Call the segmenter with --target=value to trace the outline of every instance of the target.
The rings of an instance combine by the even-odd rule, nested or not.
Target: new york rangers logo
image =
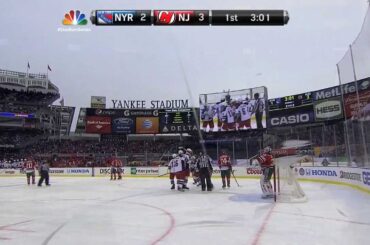
[[[175,21],[176,15],[174,11],[156,11],[157,21],[162,24],[171,24],[175,23]]]

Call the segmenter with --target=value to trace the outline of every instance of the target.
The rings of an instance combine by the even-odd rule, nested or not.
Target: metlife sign
[[[355,82],[350,82],[352,83],[342,84],[342,90],[340,86],[331,87],[313,92],[313,99],[314,101],[328,99],[334,97],[341,96],[343,90],[343,96],[344,94],[355,93],[356,91],[356,86]],[[358,90],[361,91],[366,90],[370,88],[370,78],[368,78],[357,81]]]
[[[322,121],[339,119],[343,118],[343,109],[341,99],[340,97],[339,97],[331,99],[322,101],[316,101],[314,104],[315,121]]]

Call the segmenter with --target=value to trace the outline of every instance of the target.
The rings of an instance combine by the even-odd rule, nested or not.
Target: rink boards
[[[370,194],[370,169],[343,167],[295,167],[294,172],[298,180],[305,181],[319,182],[332,184],[345,185],[361,190]],[[93,168],[50,168],[50,176],[81,177],[110,177],[111,172],[111,168],[108,167],[104,168]],[[168,178],[168,171],[167,167],[123,167],[123,177],[159,177]],[[261,174],[261,171],[259,167],[233,167],[233,175],[238,178],[259,178]],[[21,176],[26,174],[22,170],[16,169],[0,169],[0,176]],[[220,177],[220,170],[215,167],[212,177]]]

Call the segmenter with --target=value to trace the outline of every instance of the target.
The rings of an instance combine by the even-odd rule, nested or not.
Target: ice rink
[[[326,184],[304,182],[300,184],[310,200],[306,203],[283,204],[261,199],[259,181],[254,179],[239,179],[240,188],[233,181],[231,189],[221,190],[221,179],[214,179],[215,188],[213,192],[202,192],[196,187],[189,183],[191,190],[183,193],[170,189],[169,179],[157,178],[128,178],[121,181],[110,181],[106,178],[79,178],[51,177],[51,187],[26,186],[24,177],[0,177],[0,245],[47,244],[63,245],[78,244],[187,244],[266,244],[310,244],[370,244],[370,195],[345,186],[338,186]]]

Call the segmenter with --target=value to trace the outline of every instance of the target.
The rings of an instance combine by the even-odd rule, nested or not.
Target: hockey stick
[[[161,177],[166,175],[170,173],[168,171],[167,173],[159,175],[156,177]]]
[[[232,170],[231,172],[234,179],[237,184],[238,187],[241,187],[238,182]]]

